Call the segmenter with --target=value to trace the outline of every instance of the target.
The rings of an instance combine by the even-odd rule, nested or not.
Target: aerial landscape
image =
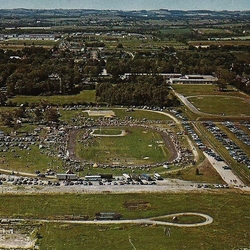
[[[143,1],[82,1],[72,0],[50,1],[0,1],[0,199],[0,249],[53,249],[57,250],[80,249],[103,250],[115,249],[124,250],[175,250],[179,249],[224,250],[250,250],[250,216],[249,212],[250,196],[250,2],[246,0],[199,1],[195,0]]]

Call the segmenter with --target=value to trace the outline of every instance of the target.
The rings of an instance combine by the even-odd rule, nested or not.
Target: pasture
[[[134,128],[128,127],[120,128],[121,130],[117,129],[107,128],[105,126],[104,130],[99,128],[99,133],[105,134],[107,136],[97,136],[93,137],[89,140],[82,141],[82,139],[86,133],[86,131],[80,131],[77,137],[76,150],[76,155],[80,158],[84,159],[91,162],[119,165],[148,164],[166,161],[170,156],[169,150],[165,145],[164,139],[162,138],[161,134],[154,130],[147,129],[141,128]],[[119,134],[122,134],[122,130],[124,130],[124,135],[119,137]]]
[[[132,249],[129,238],[137,250],[168,249],[174,250],[181,249],[215,249],[219,250],[230,249],[246,249],[250,247],[249,242],[249,225],[250,221],[247,208],[250,201],[249,195],[232,192],[223,193],[218,191],[217,193],[192,193],[188,194],[184,193],[176,194],[171,193],[123,194],[96,194],[42,195],[1,195],[0,213],[2,217],[23,218],[45,218],[52,219],[57,216],[72,215],[83,215],[88,216],[92,221],[96,212],[105,211],[119,212],[123,215],[122,219],[134,219],[147,218],[182,212],[195,212],[207,214],[213,218],[213,223],[206,226],[188,228],[171,226],[167,227],[163,226],[148,225],[143,223],[137,225],[131,224],[87,225],[60,223],[40,223],[37,234],[39,236],[38,243],[41,249],[91,249],[97,250],[104,249]],[[199,217],[185,217],[180,219],[180,223],[194,223],[199,222]],[[128,206],[128,204],[133,204],[133,206]],[[166,230],[171,233],[166,234]]]

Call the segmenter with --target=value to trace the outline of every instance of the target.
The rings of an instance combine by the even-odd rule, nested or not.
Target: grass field
[[[19,105],[25,103],[32,103],[36,104],[42,102],[40,101],[45,101],[55,105],[60,105],[71,104],[86,103],[95,102],[95,91],[93,90],[84,90],[86,91],[82,91],[80,94],[74,95],[68,95],[48,96],[17,96],[13,98],[9,99],[9,101],[15,102]]]
[[[247,96],[241,93],[242,92],[235,91],[233,87],[232,86],[228,86],[228,90],[230,91],[224,92],[217,91],[218,87],[214,84],[176,84],[171,86],[179,93],[187,97],[190,96],[209,95],[216,95],[218,96],[223,95],[237,97],[241,97],[243,98]]]
[[[200,46],[200,45],[202,46],[217,45],[217,46],[222,45],[222,46],[229,45],[237,46],[240,45],[249,45],[249,40],[227,40],[211,41],[203,40],[201,41],[189,41],[188,44],[191,45],[196,46]]]
[[[35,146],[30,146],[30,150],[20,149],[17,147],[14,149],[7,152],[0,152],[0,168],[17,172],[35,173],[36,169],[42,172],[45,172],[48,168],[52,168],[56,167],[58,172],[63,171],[62,166],[62,162],[58,157],[54,156],[47,156],[46,154],[42,154],[39,149],[37,145],[33,145]]]
[[[231,192],[225,193],[207,193],[173,194],[169,193],[145,194],[107,194],[85,195],[78,194],[62,195],[32,195],[24,196],[2,195],[0,207],[1,216],[28,218],[52,218],[59,215],[88,215],[92,220],[95,212],[106,211],[118,212],[123,215],[122,219],[132,219],[147,218],[181,212],[197,212],[207,214],[213,218],[213,223],[207,226],[188,228],[170,226],[166,228],[172,233],[169,235],[165,235],[164,230],[164,226],[158,226],[141,224],[137,225],[128,224],[124,225],[115,224],[105,225],[81,225],[61,223],[57,224],[41,223],[38,232],[40,236],[39,243],[41,250],[46,249],[72,249],[76,250],[81,249],[93,249],[99,250],[120,249],[122,250],[133,249],[129,241],[129,237],[137,250],[148,250],[157,249],[162,250],[169,249],[173,250],[186,249],[208,250],[241,249],[250,247],[249,236],[249,224],[250,222],[248,210],[250,199],[249,195]],[[183,223],[192,222],[197,222],[197,217],[193,218],[188,217],[184,219]],[[126,204],[138,204],[133,209]]]
[[[200,97],[192,97],[187,99],[200,111],[210,114],[222,114],[232,116],[250,116],[250,106],[249,102],[248,102],[243,99],[226,96],[204,96]]]
[[[101,163],[109,164],[116,163],[119,165],[144,164],[148,164],[166,161],[169,157],[169,152],[164,143],[164,141],[160,134],[157,131],[140,128],[135,128],[125,127],[123,128],[126,132],[126,135],[119,137],[95,137],[85,142],[77,142],[76,147],[76,152],[77,156],[83,159],[94,162]],[[85,131],[83,131],[78,134],[78,140],[81,140]],[[105,132],[109,129],[105,128]]]
[[[112,129],[99,128],[101,129],[97,129],[93,131],[93,135],[101,135],[110,136],[108,135],[114,136],[114,135],[116,136],[122,134],[122,130],[120,129],[110,128]]]

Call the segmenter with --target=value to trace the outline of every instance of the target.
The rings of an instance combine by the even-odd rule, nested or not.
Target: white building
[[[218,80],[218,78],[214,76],[210,75],[186,75],[178,78],[170,78],[169,81],[170,84],[211,84]]]

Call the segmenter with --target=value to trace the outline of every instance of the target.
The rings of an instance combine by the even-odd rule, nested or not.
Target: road
[[[245,185],[237,175],[230,169],[223,169],[223,165],[224,166],[228,165],[223,161],[217,161],[214,157],[207,155],[209,154],[204,153],[204,154],[214,168],[220,175],[223,180],[231,187],[236,187],[241,189],[245,191],[250,191],[250,187],[246,186]]]
[[[188,212],[184,213],[179,213],[171,214],[155,217],[143,219],[136,219],[130,220],[132,219],[122,220],[71,220],[39,219],[18,219],[12,218],[13,220],[17,222],[18,221],[22,222],[29,221],[43,223],[54,223],[75,224],[127,224],[148,224],[166,226],[187,227],[195,227],[208,225],[212,223],[213,222],[213,218],[208,215],[200,213]],[[175,217],[180,217],[183,216],[194,216],[201,217],[205,219],[203,222],[197,223],[192,223],[188,224],[178,223],[178,221],[174,222],[160,221],[160,219],[170,218],[171,219]]]

